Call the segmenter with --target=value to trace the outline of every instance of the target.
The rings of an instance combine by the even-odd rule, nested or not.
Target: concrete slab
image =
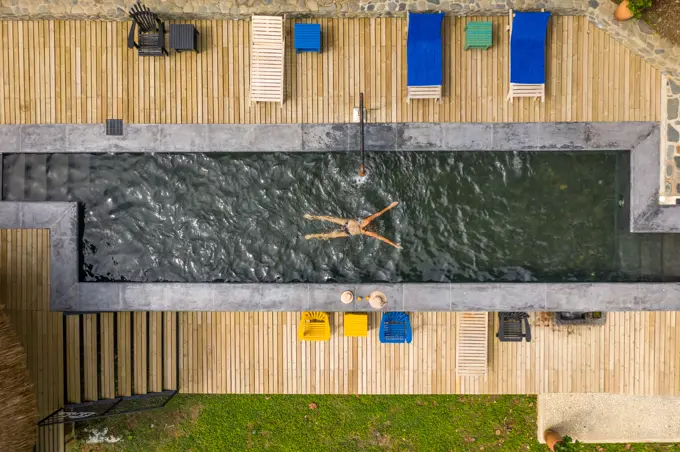
[[[538,394],[537,439],[544,444],[544,431],[551,428],[563,436],[568,435],[574,439],[584,443],[647,443],[676,442],[680,441],[680,397],[623,395],[592,393],[582,394],[578,393],[564,394]]]
[[[22,125],[20,131],[20,144],[21,152],[38,152],[42,153],[49,152],[66,152],[66,127],[62,124],[44,124],[42,125]]]
[[[401,123],[396,125],[396,149],[403,151],[438,150],[442,148],[442,131],[441,124],[437,123]]]
[[[93,153],[102,152],[159,152],[160,128],[157,124],[124,124],[122,136],[106,136],[105,125],[79,124],[68,124],[66,128],[66,146],[67,152]]]
[[[366,124],[364,133],[365,149],[367,152],[374,151],[392,151],[396,149],[397,137],[396,138],[397,128],[396,124]]]
[[[159,126],[159,152],[206,152],[208,149],[208,126],[205,124],[176,124],[168,125],[164,124]]]
[[[309,152],[324,152],[345,151],[349,150],[349,129],[348,124],[302,124],[301,129],[302,151]]]
[[[641,122],[609,123],[599,122],[586,123],[586,148],[593,150],[629,150],[633,148],[652,132],[658,125],[657,123]]]
[[[493,134],[492,149],[500,151],[511,151],[534,150],[539,149],[539,128],[538,123],[495,123],[493,126]]]
[[[442,150],[461,151],[493,150],[493,124],[489,123],[481,123],[477,124],[465,123],[441,123],[442,135]]]
[[[569,151],[587,149],[586,139],[587,133],[587,128],[585,123],[538,123],[538,146],[540,150],[559,151]]]
[[[16,152],[17,149],[20,149],[20,126],[12,125],[0,125],[0,153],[7,153]]]
[[[403,311],[423,310],[428,311],[450,311],[451,307],[451,293],[450,284],[420,284],[416,285],[410,284],[404,286],[403,293]]]
[[[309,294],[310,306],[315,310],[326,312],[353,312],[357,310],[356,292],[357,292],[355,284],[309,284]],[[347,290],[355,294],[355,298],[353,302],[349,304],[345,304],[340,301],[340,294]]]

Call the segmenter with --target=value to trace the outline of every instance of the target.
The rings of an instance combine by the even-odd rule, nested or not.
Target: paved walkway
[[[568,435],[582,442],[597,443],[680,442],[680,397],[646,396],[638,396],[584,393],[572,394],[539,394],[538,399],[538,429],[537,434],[540,442],[544,442],[543,435],[544,431],[550,428],[563,435]]]

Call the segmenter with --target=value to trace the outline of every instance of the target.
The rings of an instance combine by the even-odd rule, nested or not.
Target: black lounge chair
[[[128,48],[138,48],[138,56],[158,56],[169,55],[164,46],[165,36],[164,38],[165,31],[163,22],[157,16],[141,3],[138,2],[132,6],[129,14],[133,21],[128,37]],[[135,29],[138,25],[139,29],[138,36],[140,42],[135,42]]]
[[[499,330],[496,336],[503,342],[521,342],[525,337],[527,342],[531,342],[531,331],[529,323],[529,315],[524,312],[499,312]]]

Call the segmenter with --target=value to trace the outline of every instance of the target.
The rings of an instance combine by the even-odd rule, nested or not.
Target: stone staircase
[[[68,186],[87,187],[90,174],[89,163],[89,156],[82,154],[8,154],[3,156],[2,185],[2,199],[8,201],[78,201],[78,190],[70,191]]]

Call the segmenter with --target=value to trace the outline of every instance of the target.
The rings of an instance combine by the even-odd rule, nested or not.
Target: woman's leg
[[[390,245],[398,249],[402,249],[401,245],[395,243],[375,233],[369,231],[365,231],[364,230],[363,235],[374,238]]]
[[[379,212],[373,214],[365,219],[361,220],[360,225],[361,228],[364,228],[374,220],[389,210],[397,206],[399,202],[394,202]]]
[[[347,219],[337,218],[338,217],[322,216],[315,216],[307,214],[306,215],[305,213],[304,218],[310,220],[315,220],[326,221],[341,225],[345,225],[348,221]]]
[[[324,240],[338,238],[346,238],[350,235],[343,231],[333,231],[327,233],[309,234],[304,237],[308,240],[313,239],[319,239]]]

